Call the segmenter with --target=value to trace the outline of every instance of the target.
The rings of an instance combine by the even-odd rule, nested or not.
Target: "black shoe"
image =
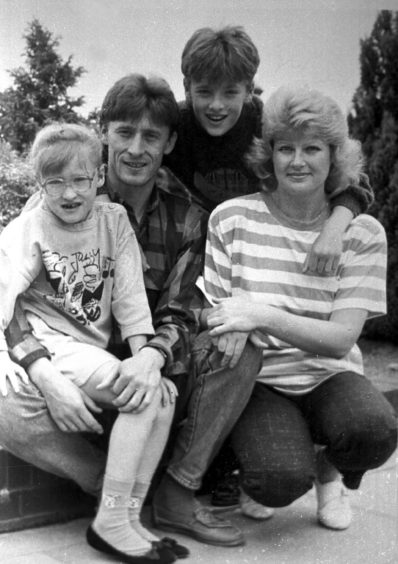
[[[174,539],[170,537],[164,537],[159,540],[154,542],[155,548],[159,543],[165,547],[173,552],[177,558],[182,559],[186,558],[191,554],[188,548],[180,544]]]
[[[153,546],[151,550],[142,555],[133,556],[120,551],[101,538],[90,525],[86,533],[86,540],[91,547],[97,550],[116,557],[122,562],[130,564],[170,564],[176,560],[175,554],[168,548],[164,545]]]

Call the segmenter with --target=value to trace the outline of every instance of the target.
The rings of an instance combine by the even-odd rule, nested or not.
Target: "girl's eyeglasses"
[[[55,197],[61,195],[64,191],[67,186],[69,186],[77,193],[82,194],[89,191],[91,189],[93,180],[95,176],[95,173],[92,177],[86,176],[77,176],[69,180],[66,180],[62,178],[50,178],[46,180],[42,183],[40,183],[49,196]]]

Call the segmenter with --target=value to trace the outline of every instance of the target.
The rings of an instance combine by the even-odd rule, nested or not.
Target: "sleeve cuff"
[[[17,363],[22,366],[25,370],[29,367],[31,363],[40,358],[47,358],[51,361],[51,355],[49,351],[42,346],[38,347],[37,343],[33,337],[29,335],[20,343],[9,349],[9,353],[13,361]]]
[[[157,350],[163,357],[165,360],[165,364],[162,369],[162,371],[165,370],[172,361],[172,357],[171,353],[166,347],[161,344],[157,342],[152,340],[147,343],[140,348],[153,348]]]
[[[49,352],[43,349],[32,352],[32,353],[29,354],[22,359],[18,360],[18,363],[26,370],[29,368],[32,363],[40,358],[47,358],[51,361],[51,356]]]
[[[350,187],[347,190],[341,193],[331,200],[332,209],[338,206],[342,206],[347,208],[354,214],[354,218],[361,213],[362,213],[362,209],[361,205],[357,199],[352,195]]]

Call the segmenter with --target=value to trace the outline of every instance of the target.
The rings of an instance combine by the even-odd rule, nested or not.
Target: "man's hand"
[[[102,411],[88,395],[54,367],[54,366],[48,359],[40,358],[31,364],[28,370],[31,379],[42,393],[46,401],[48,409],[54,421],[60,430],[64,432],[91,432],[102,434],[104,430],[91,413],[99,413]]]
[[[160,383],[161,390],[162,394],[161,402],[163,406],[167,406],[169,404],[175,404],[177,398],[179,394],[177,389],[174,383],[169,379],[165,377],[162,377]]]
[[[112,403],[121,412],[142,412],[152,401],[155,393],[161,382],[161,369],[165,362],[162,354],[152,347],[145,347],[132,357],[121,362],[120,373],[116,380],[112,386],[112,390],[117,397]],[[102,389],[108,386],[111,382],[105,381],[96,389]]]
[[[246,344],[249,334],[248,332],[230,331],[213,338],[213,343],[223,355],[221,365],[224,366],[228,365],[232,368],[235,367],[239,360]]]
[[[8,380],[15,392],[19,392],[19,379],[21,379],[24,383],[28,384],[29,380],[28,376],[23,368],[17,364],[12,361],[7,351],[0,351],[0,391],[3,396],[7,396],[8,391],[7,388],[7,380]]]

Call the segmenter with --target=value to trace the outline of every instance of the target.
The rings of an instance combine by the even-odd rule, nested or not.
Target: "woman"
[[[366,319],[385,313],[386,238],[383,228],[374,218],[363,214],[356,217],[345,233],[343,252],[336,275],[321,275],[302,271],[303,260],[330,214],[330,199],[337,188],[358,182],[363,167],[359,143],[349,138],[346,120],[335,102],[321,93],[303,88],[281,88],[271,97],[264,107],[263,140],[253,148],[251,159],[256,174],[266,180],[263,192],[228,201],[217,207],[210,219],[206,255],[205,288],[215,304],[207,318],[210,334],[216,338],[242,332],[263,348],[263,366],[248,404],[233,432],[232,444],[241,465],[242,488],[256,501],[271,507],[286,506],[316,485],[319,522],[328,528],[343,529],[350,525],[351,515],[346,488],[357,489],[365,472],[384,463],[396,448],[397,428],[392,407],[364,376],[361,354],[356,344]],[[226,348],[239,341],[226,338]]]

